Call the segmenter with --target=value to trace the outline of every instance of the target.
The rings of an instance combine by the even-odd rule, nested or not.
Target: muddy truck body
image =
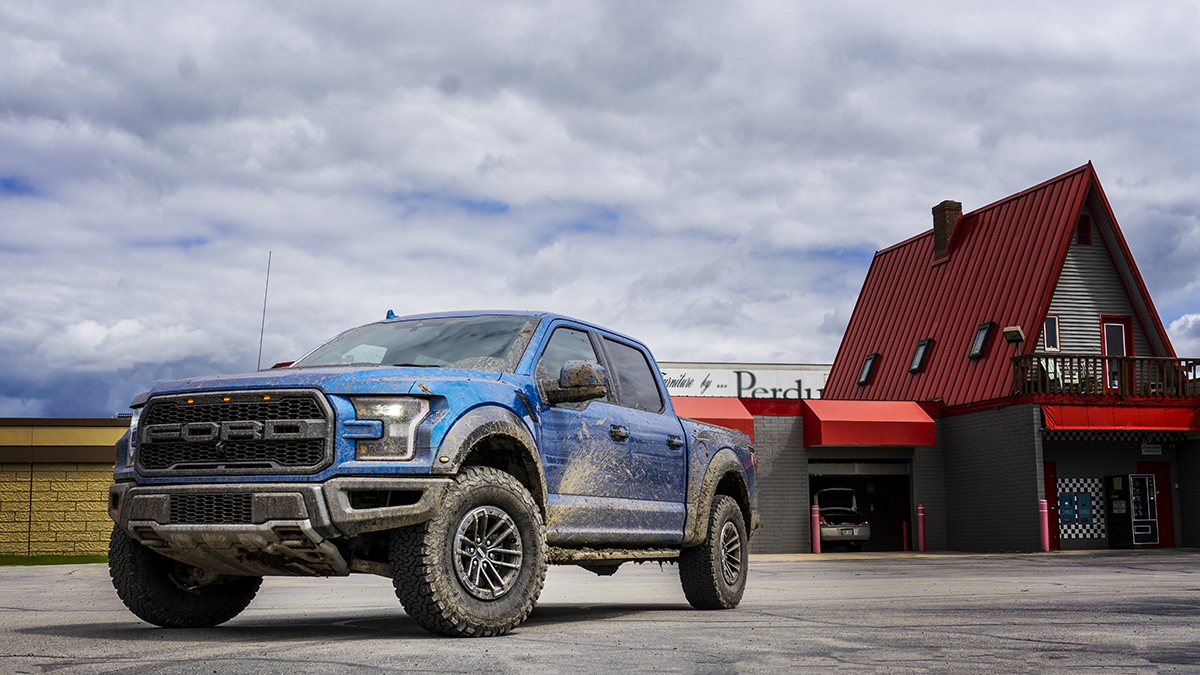
[[[118,594],[136,616],[160,626],[211,626],[231,619],[249,604],[265,575],[332,576],[367,573],[389,577],[407,614],[431,632],[455,637],[504,634],[525,620],[539,598],[548,564],[575,564],[606,577],[628,562],[676,562],[686,597],[699,610],[736,607],[746,584],[749,535],[757,528],[754,451],[744,433],[677,417],[650,350],[638,341],[588,323],[553,314],[493,312],[393,317],[386,320],[347,331],[292,364],[247,374],[161,382],[134,400],[131,430],[120,442],[108,509],[115,524],[110,545],[110,572]]]

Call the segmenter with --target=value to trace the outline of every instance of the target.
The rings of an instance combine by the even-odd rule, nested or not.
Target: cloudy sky
[[[251,370],[257,366],[268,254],[271,262],[262,364],[291,360],[343,329],[397,313],[480,308],[547,309],[589,319],[646,340],[660,359],[830,363],[874,251],[930,228],[932,205],[955,198],[969,211],[1092,160],[1179,354],[1200,357],[1200,13],[1195,2],[1010,2],[439,2],[6,2],[0,3],[0,416],[111,416],[157,379]]]

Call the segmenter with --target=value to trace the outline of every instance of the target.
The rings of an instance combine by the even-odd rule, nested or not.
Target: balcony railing
[[[1126,397],[1153,397],[1176,398],[1200,396],[1200,359],[1161,358],[1155,357],[1117,357],[1056,353],[1036,353],[1012,358],[1014,370],[1014,394],[1063,394]]]

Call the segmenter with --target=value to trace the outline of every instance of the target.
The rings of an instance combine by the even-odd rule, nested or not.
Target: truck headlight
[[[128,436],[125,466],[126,468],[134,466],[136,459],[138,444],[138,430],[141,408],[132,409],[132,415],[130,419],[130,424],[128,432]]]
[[[370,434],[374,438],[367,438],[356,434],[356,460],[410,460],[414,453],[415,428],[429,411],[429,402],[422,399],[383,397],[352,397],[357,421],[378,421],[381,425],[378,431]]]

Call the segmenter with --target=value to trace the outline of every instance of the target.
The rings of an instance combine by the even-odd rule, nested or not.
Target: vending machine
[[[1105,477],[1105,506],[1110,547],[1126,547],[1155,544],[1159,542],[1154,474],[1132,474]]]

